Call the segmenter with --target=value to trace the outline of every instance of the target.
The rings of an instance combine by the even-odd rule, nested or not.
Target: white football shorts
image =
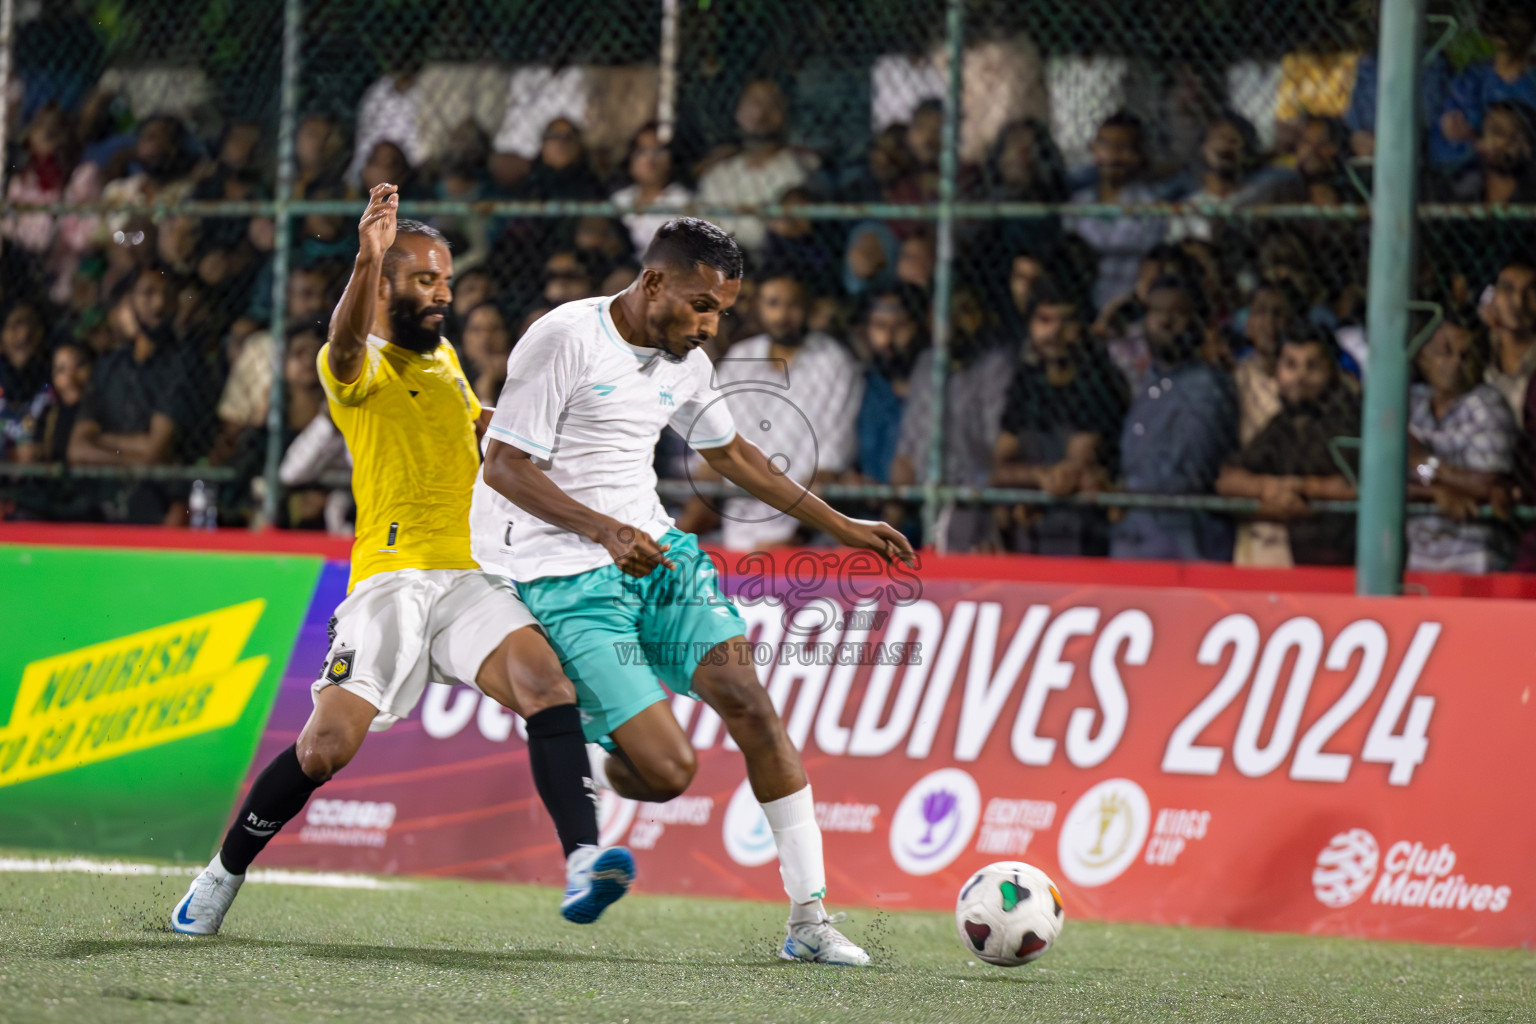
[[[510,583],[476,569],[403,569],[380,573],[359,582],[336,610],[331,623],[332,639],[322,673],[312,685],[312,696],[334,684],[369,701],[378,711],[370,729],[380,731],[409,715],[430,681],[473,686],[482,664],[512,631],[538,624]]]

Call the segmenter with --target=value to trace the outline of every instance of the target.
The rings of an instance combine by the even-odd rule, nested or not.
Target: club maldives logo
[[[775,860],[777,852],[772,831],[759,803],[752,791],[749,780],[744,780],[738,787],[730,800],[723,821],[723,842],[729,856],[738,864],[745,867],[761,866]]]
[[[923,777],[904,796],[893,815],[890,832],[890,850],[895,863],[907,874],[922,876],[940,871],[954,861],[970,841],[980,817],[981,799],[977,783],[967,772],[956,768],[944,768]]]
[[[1360,898],[1374,879],[1379,865],[1379,848],[1373,835],[1364,829],[1357,828],[1336,834],[1318,855],[1312,877],[1315,896],[1323,904],[1330,907],[1343,907],[1353,903]]]
[[[1357,901],[1376,882],[1369,901],[1376,905],[1499,913],[1507,908],[1512,894],[1511,886],[1470,882],[1464,874],[1454,873],[1458,863],[1457,852],[1446,842],[1433,849],[1421,842],[1395,841],[1382,856],[1375,838],[1369,831],[1357,828],[1335,835],[1319,854],[1313,874],[1314,893],[1319,901],[1330,907],[1345,907]]]
[[[1098,783],[1082,795],[1072,807],[1063,822],[1058,843],[1058,858],[1063,872],[1069,880],[1080,886],[1091,887],[1105,884],[1120,876],[1138,857],[1147,838],[1151,820],[1149,800],[1141,787],[1130,779],[1116,778]]]

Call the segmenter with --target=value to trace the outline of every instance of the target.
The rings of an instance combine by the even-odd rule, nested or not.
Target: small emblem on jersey
[[[671,407],[675,407],[672,391],[664,389],[659,392],[659,404]]]
[[[410,397],[415,398],[419,394],[419,390],[408,390]]]
[[[326,680],[331,683],[341,683],[349,679],[353,670],[355,652],[350,650],[339,650],[332,657],[326,671]]]
[[[605,397],[612,393],[617,386],[613,384],[596,384],[592,386],[592,390],[596,391],[601,397]]]

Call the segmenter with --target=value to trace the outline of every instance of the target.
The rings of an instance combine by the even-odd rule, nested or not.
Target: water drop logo
[[[737,788],[728,805],[723,821],[723,841],[727,852],[734,862],[746,868],[764,865],[776,859],[777,851],[770,826],[752,791],[749,780],[744,780]]]
[[[892,818],[890,837],[890,848],[893,859],[902,870],[911,875],[927,875],[942,870],[955,860],[970,841],[980,816],[981,799],[976,781],[967,773],[957,768],[944,768],[923,777],[904,796]]]

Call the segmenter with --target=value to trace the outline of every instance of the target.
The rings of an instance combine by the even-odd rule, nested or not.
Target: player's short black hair
[[[729,281],[743,277],[744,265],[742,252],[737,242],[717,225],[699,218],[679,217],[665,223],[657,230],[644,255],[643,266],[654,269],[677,268],[690,269],[697,265],[704,265],[720,271]]]
[[[407,236],[424,236],[451,250],[451,246],[443,233],[430,225],[414,219],[398,219],[396,227],[396,241],[384,255],[382,268],[385,276],[392,279],[403,254],[398,247],[401,240]]]

